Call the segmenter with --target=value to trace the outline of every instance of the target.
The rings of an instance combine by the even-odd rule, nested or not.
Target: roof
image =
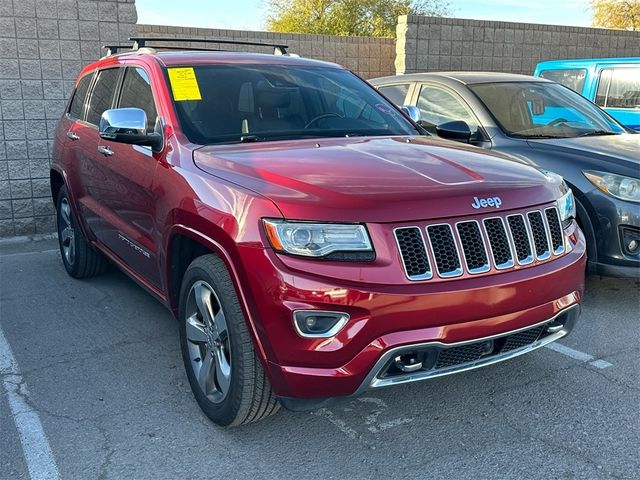
[[[553,60],[544,61],[539,63],[538,64],[537,68],[544,67],[544,69],[548,69],[556,67],[558,68],[575,67],[583,67],[587,68],[596,64],[616,64],[625,63],[640,64],[640,57],[614,57],[610,58],[597,58]]]
[[[425,81],[431,79],[452,79],[464,84],[492,83],[499,82],[545,82],[547,80],[531,76],[507,73],[462,71],[463,72],[433,72],[408,74],[385,77],[370,80],[372,84],[385,83],[391,80]]]

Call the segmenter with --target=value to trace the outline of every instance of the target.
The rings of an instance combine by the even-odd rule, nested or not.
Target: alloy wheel
[[[65,259],[69,265],[73,265],[75,257],[75,234],[71,220],[71,208],[68,199],[66,197],[61,200],[60,207],[60,217],[62,221],[59,227],[59,231],[60,241]]]
[[[185,313],[187,346],[189,354],[191,367],[200,388],[211,402],[220,403],[228,394],[231,383],[231,354],[229,334],[225,317],[220,301],[212,287],[204,281],[196,281],[192,286],[188,296]]]

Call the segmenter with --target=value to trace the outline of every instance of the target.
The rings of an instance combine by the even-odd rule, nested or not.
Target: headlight
[[[556,204],[560,217],[563,227],[567,226],[571,219],[575,218],[576,214],[576,206],[574,197],[572,192],[570,188],[566,187],[566,191],[561,197],[556,200]]]
[[[288,222],[276,220],[263,220],[270,243],[276,251],[297,255],[316,257],[323,257],[335,252],[347,252],[356,253],[351,258],[347,255],[344,259],[373,259],[373,249],[367,231],[363,225],[340,224],[326,224],[299,222]],[[372,255],[363,255],[357,252],[368,252]]]
[[[634,202],[640,202],[640,179],[602,172],[596,171],[583,171],[583,173],[589,181],[602,191],[614,197],[624,200]]]

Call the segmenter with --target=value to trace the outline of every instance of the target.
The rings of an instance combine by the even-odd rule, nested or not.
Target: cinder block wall
[[[289,46],[289,52],[298,54],[302,56],[341,64],[365,78],[373,78],[379,76],[394,74],[395,41],[391,38],[357,37],[347,37],[324,35],[298,34],[285,34],[257,31],[249,31],[180,27],[153,25],[138,25],[138,31],[143,36],[168,36],[174,38],[190,38],[246,41],[268,43],[282,43]],[[260,47],[221,45],[214,43],[203,45],[212,48],[221,48],[227,50],[240,50],[266,53],[270,51]],[[202,47],[203,44],[186,42],[178,45]]]
[[[640,32],[576,27],[445,18],[418,16],[400,16],[397,28],[396,57],[395,65],[397,73],[408,73],[451,70],[498,71],[525,74],[532,74],[538,61],[553,59],[634,56],[640,55]]]
[[[50,151],[55,127],[70,94],[73,82],[83,66],[101,56],[101,45],[127,39],[136,31],[137,16],[133,0],[0,0],[0,237],[54,232],[54,208],[50,197],[49,180]]]

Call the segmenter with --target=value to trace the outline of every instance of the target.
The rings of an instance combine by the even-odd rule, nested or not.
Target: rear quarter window
[[[79,80],[70,105],[68,113],[73,119],[83,119],[86,97],[91,81],[93,74],[87,74]]]
[[[581,94],[583,90],[586,74],[586,69],[557,69],[555,70],[545,70],[540,73],[540,77],[559,83]]]
[[[405,104],[405,100],[409,88],[409,84],[397,84],[393,85],[387,85],[378,87],[379,91],[395,104],[401,107]]]

